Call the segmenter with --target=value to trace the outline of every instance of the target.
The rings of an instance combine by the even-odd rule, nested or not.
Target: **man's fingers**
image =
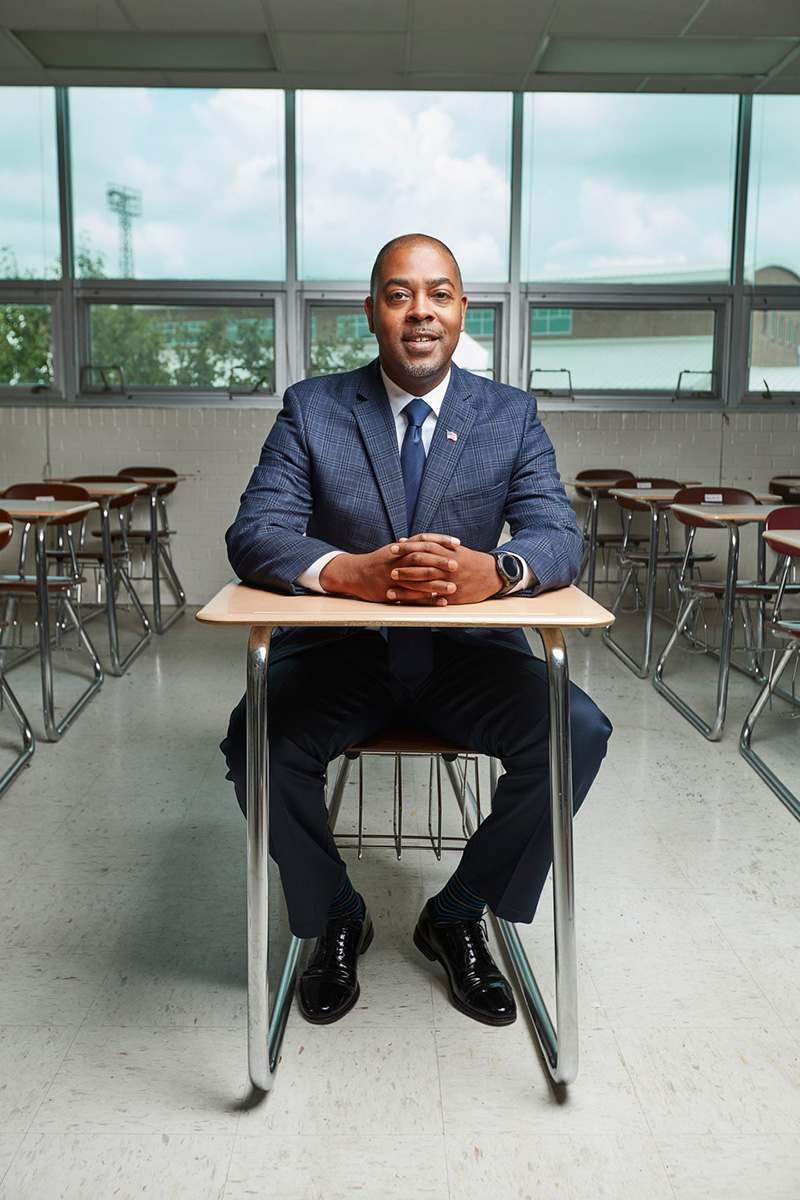
[[[393,571],[399,569],[404,570],[408,568],[432,568],[439,572],[443,570],[454,572],[459,568],[457,560],[447,557],[448,552],[445,548],[435,547],[431,544],[424,544],[418,543],[419,549],[411,550],[403,554],[401,560]]]
[[[417,591],[402,587],[388,589],[386,594],[388,600],[416,606],[447,606],[447,598],[434,592],[430,588],[424,591]]]
[[[418,566],[406,566],[395,568],[391,571],[391,578],[399,582],[416,581],[425,581],[442,580],[442,566],[420,565]]]
[[[420,533],[408,538],[401,538],[398,542],[391,545],[389,550],[394,554],[404,554],[420,548],[420,543],[427,543],[432,553],[441,553],[449,549],[456,549],[460,544],[460,539],[453,536],[434,533]]]

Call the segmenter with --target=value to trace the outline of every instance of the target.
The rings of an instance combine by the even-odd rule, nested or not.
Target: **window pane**
[[[800,97],[794,96],[754,97],[749,190],[748,195],[746,255],[746,280],[759,284],[780,284],[796,286],[800,283],[800,226],[797,221],[800,210]]]
[[[301,280],[367,280],[378,249],[390,239],[403,233],[423,232],[440,238],[452,249],[467,281],[507,280],[510,209],[510,163],[511,97],[506,94],[455,93],[306,91],[298,93],[298,269]]]
[[[0,278],[51,278],[60,276],[60,252],[54,92],[53,88],[5,87],[0,90]]]
[[[681,374],[680,395],[713,392],[714,313],[708,311],[623,309],[619,310],[575,308],[571,310],[531,310],[530,386],[533,393],[568,392],[570,383],[573,391],[667,391],[676,394]],[[569,324],[569,330],[542,332],[543,314],[559,313],[560,324]]]
[[[800,351],[798,345],[800,333],[800,309],[771,311],[767,321],[767,314],[753,313],[751,321],[750,350],[749,391],[757,393],[782,392],[800,392]]]
[[[78,275],[140,278],[276,280],[285,276],[284,231],[284,132],[283,93],[278,91],[123,88],[78,88],[70,90],[76,265]]]
[[[522,278],[527,280],[676,282],[728,280],[730,267],[737,103],[733,96],[690,96],[539,93],[525,95],[522,245]]]
[[[366,316],[362,306],[318,305],[309,306],[309,356],[308,375],[315,376],[352,370],[374,359],[377,354],[377,345],[374,335],[370,333]],[[494,307],[476,308],[468,308],[464,330],[453,358],[461,368],[494,378],[496,313]]]
[[[25,305],[13,304],[0,304],[0,386],[31,386],[52,384],[53,375],[52,350],[52,313],[49,305]]]
[[[83,383],[91,388],[119,387],[119,373],[109,368],[121,368],[125,387],[213,387],[274,392],[274,313],[271,305],[258,308],[92,304],[89,313],[91,371],[85,368]]]

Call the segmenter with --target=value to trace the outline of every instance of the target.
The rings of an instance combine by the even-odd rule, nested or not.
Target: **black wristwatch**
[[[500,589],[494,594],[492,598],[502,597],[510,592],[522,581],[524,572],[521,560],[514,554],[507,551],[501,550],[492,552],[498,573],[504,581]]]

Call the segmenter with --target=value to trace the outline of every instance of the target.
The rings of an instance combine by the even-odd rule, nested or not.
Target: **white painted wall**
[[[191,604],[201,604],[231,576],[223,539],[276,410],[229,408],[53,408],[21,406],[0,408],[0,484],[41,479],[48,454],[53,478],[91,472],[114,473],[126,465],[165,465],[189,476],[170,499],[171,523],[178,532],[174,547],[175,562]],[[800,472],[800,414],[766,413],[719,414],[688,412],[549,412],[541,414],[555,447],[562,476],[569,478],[586,466],[623,466],[641,475],[652,474],[765,490],[772,474]]]

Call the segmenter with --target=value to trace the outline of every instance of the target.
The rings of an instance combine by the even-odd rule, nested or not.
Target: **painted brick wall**
[[[201,604],[231,576],[222,539],[275,415],[275,410],[227,408],[168,409],[164,408],[56,408],[48,414],[43,407],[0,408],[0,484],[41,479],[48,457],[53,478],[91,472],[114,473],[126,465],[165,465],[189,476],[170,499],[171,523],[178,532],[174,559],[190,603]],[[562,477],[569,478],[583,468],[594,466],[624,466],[638,474],[654,474],[765,490],[772,474],[800,472],[800,414],[709,414],[689,412],[545,412],[541,414],[556,450]]]

